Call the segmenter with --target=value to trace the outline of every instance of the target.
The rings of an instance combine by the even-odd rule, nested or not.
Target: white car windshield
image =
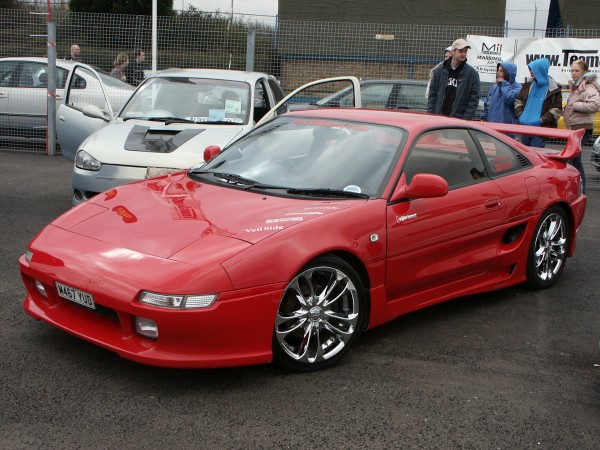
[[[190,177],[212,183],[221,183],[232,187],[246,189],[261,189],[279,194],[300,195],[326,197],[375,197],[380,194],[392,170],[406,136],[406,131],[395,127],[339,120],[328,120],[306,117],[283,116],[255,130],[230,146],[206,164],[194,167],[189,172]]]
[[[125,120],[132,119],[161,120],[168,121],[198,123],[238,124],[247,124],[249,119],[250,93],[250,87],[247,83],[227,80],[178,77],[156,77],[148,80],[131,98],[121,112],[119,117]]]

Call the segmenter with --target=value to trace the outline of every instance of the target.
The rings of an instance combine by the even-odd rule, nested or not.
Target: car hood
[[[104,164],[144,167],[159,167],[185,169],[202,162],[204,149],[211,144],[223,147],[252,128],[246,125],[173,124],[169,125],[159,122],[132,120],[124,122],[119,120],[111,123],[90,135],[80,148],[85,151]]]
[[[334,201],[290,199],[195,182],[185,172],[125,185],[100,194],[54,221],[53,225],[90,238],[110,243],[116,246],[160,257],[188,261],[221,251],[224,260],[226,256],[289,228],[362,204],[365,200],[352,200]]]

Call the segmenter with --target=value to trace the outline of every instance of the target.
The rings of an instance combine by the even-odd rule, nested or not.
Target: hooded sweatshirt
[[[513,124],[518,122],[514,110],[514,101],[521,89],[521,84],[516,81],[517,68],[516,64],[509,62],[500,62],[497,67],[501,66],[508,75],[509,79],[493,85],[489,92],[484,105],[484,111],[480,119],[491,122],[508,123]]]
[[[562,114],[562,103],[561,86],[547,74],[550,66],[549,60],[545,58],[540,58],[530,63],[528,66],[535,78],[526,80],[522,87],[521,91],[515,100],[515,112],[518,118],[520,124],[526,125],[552,127],[556,128],[558,120]]]

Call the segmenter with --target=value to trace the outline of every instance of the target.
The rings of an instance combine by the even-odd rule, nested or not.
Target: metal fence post
[[[246,71],[254,71],[255,48],[256,42],[256,29],[248,29],[247,34],[247,39],[246,62]]]
[[[53,157],[56,153],[56,81],[57,77],[56,62],[56,57],[57,53],[56,46],[56,24],[53,22],[48,22],[48,42],[47,55],[48,59],[47,70],[47,119],[46,136],[47,154]]]

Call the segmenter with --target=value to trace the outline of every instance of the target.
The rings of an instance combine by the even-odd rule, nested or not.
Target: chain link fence
[[[352,75],[363,78],[427,80],[431,68],[443,59],[443,50],[457,38],[469,35],[540,37],[539,22],[528,23],[523,12],[519,12],[520,22],[508,19],[504,27],[416,25],[354,23],[332,23],[277,20],[277,17],[201,12],[191,8],[173,16],[157,18],[157,43],[156,66],[158,70],[172,67],[185,68],[210,68],[246,70],[248,34],[250,29],[255,30],[253,70],[275,75],[286,92],[315,79],[344,75]],[[63,3],[55,3],[50,15],[56,26],[58,64],[69,55],[71,44],[78,44],[81,61],[107,73],[112,70],[118,54],[126,53],[131,61],[137,48],[146,53],[145,67],[151,69],[152,33],[152,18],[148,16],[80,13],[69,12]],[[33,151],[43,151],[44,126],[37,123],[34,134],[30,130],[16,129],[10,126],[9,109],[20,101],[27,103],[27,96],[38,96],[37,105],[44,117],[46,93],[41,70],[33,73],[33,86],[21,86],[20,77],[9,77],[9,72],[16,67],[0,60],[0,143]],[[15,10],[0,9],[0,31],[3,44],[3,57],[45,57],[47,53],[47,18],[45,4],[33,3],[28,8]],[[595,169],[589,165],[589,149],[584,149],[585,167],[589,186],[600,185]],[[580,38],[600,38],[600,30],[567,29],[569,36]],[[7,93],[20,95],[22,100],[1,98]],[[63,86],[59,69],[57,84],[57,95]],[[482,96],[490,87],[482,82]],[[553,36],[564,35],[566,30],[560,29]]]

